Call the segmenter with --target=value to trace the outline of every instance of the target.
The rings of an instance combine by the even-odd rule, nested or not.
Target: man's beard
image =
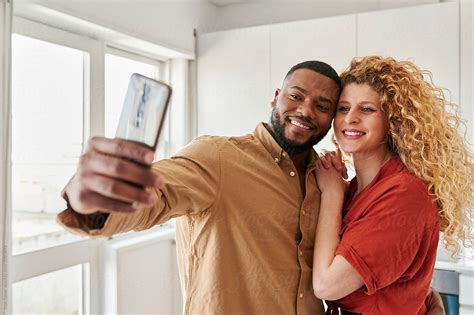
[[[310,149],[322,140],[329,130],[323,131],[311,137],[309,140],[302,144],[296,143],[286,138],[285,131],[281,117],[276,107],[272,109],[271,120],[271,124],[275,135],[275,139],[282,149],[287,152],[290,156],[294,156],[304,152]]]

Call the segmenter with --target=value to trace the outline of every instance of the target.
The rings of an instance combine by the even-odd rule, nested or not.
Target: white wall
[[[409,6],[413,6],[425,4],[430,4],[442,2],[441,0],[356,0],[310,1],[303,1],[263,1],[244,3],[238,3],[220,7],[218,13],[216,21],[211,25],[201,24],[199,28],[203,33],[208,32],[253,26],[302,20],[364,12]]]
[[[460,5],[461,10],[460,15],[460,38],[461,42],[460,61],[460,95],[463,113],[469,120],[468,128],[473,131],[474,127],[474,50],[474,2],[471,0],[461,0]],[[471,132],[471,143],[474,143],[474,136]]]
[[[383,11],[358,14],[357,30],[357,56],[375,55],[390,56],[400,60],[411,60],[421,68],[432,72],[435,85],[446,89],[446,97],[459,105],[460,75],[460,66],[459,53],[460,49],[459,8],[458,3],[441,3],[435,5],[414,7]]]
[[[233,135],[251,132],[258,121],[268,121],[271,101],[274,89],[279,87],[286,72],[290,67],[298,62],[310,59],[317,59],[329,62],[338,72],[347,67],[352,57],[376,54],[391,56],[400,59],[411,59],[421,67],[432,71],[435,83],[451,92],[453,102],[459,103],[460,78],[459,3],[451,2],[334,17],[238,29],[204,34],[198,37],[197,61],[198,65],[198,134],[210,134]],[[330,147],[330,139],[326,139],[319,147]]]
[[[267,119],[270,112],[270,99],[271,94],[270,85],[270,30],[268,26],[233,31],[212,33],[199,37],[198,45],[197,76],[198,91],[197,95],[198,107],[198,134],[208,134],[237,135],[252,131],[255,126],[255,120]]]

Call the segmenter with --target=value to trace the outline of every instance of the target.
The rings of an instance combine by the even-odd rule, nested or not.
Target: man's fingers
[[[99,174],[130,182],[142,186],[160,187],[160,186],[163,181],[161,177],[150,168],[119,158],[91,151],[83,155],[80,162],[85,172]]]
[[[152,149],[148,148],[141,144],[126,140],[120,139],[111,139],[103,137],[92,137],[88,142],[88,150],[92,149],[101,153],[135,161],[141,164],[147,165],[151,165],[153,161],[154,157],[154,153]]]
[[[147,192],[144,188],[140,188],[124,182],[104,176],[95,174],[88,176],[83,179],[83,184],[88,190],[107,198],[131,204],[135,202],[150,205],[156,202],[156,198],[152,192]]]
[[[94,210],[90,210],[90,214],[98,211],[108,213],[119,213],[130,214],[136,212],[138,203],[135,204],[109,198],[105,197],[101,195],[91,191],[85,194],[87,201],[85,201],[85,206]]]

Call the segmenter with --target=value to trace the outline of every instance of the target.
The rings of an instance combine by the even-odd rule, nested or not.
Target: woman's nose
[[[350,109],[345,116],[345,122],[349,124],[353,123],[357,123],[359,121],[359,117],[357,111],[353,110],[355,109]]]

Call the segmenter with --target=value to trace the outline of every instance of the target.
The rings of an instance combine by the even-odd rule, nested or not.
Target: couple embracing
[[[353,60],[348,68],[339,76],[333,68],[320,61],[303,62],[292,67],[274,96],[270,122],[258,124],[253,134],[237,137],[201,136],[170,158],[152,163],[154,151],[122,139],[90,138],[75,174],[62,193],[69,207],[58,215],[59,222],[72,232],[93,236],[106,236],[132,230],[145,230],[175,217],[178,261],[186,314],[325,314],[322,299],[327,303],[328,314],[443,314],[440,296],[430,288],[440,231],[445,245],[454,255],[461,249],[459,244],[472,242],[473,160],[467,142],[460,133],[461,121],[439,88],[433,85],[419,68],[410,62],[372,56]],[[328,132],[332,124],[338,151],[319,155],[312,149]],[[347,163],[353,166],[356,176],[347,182]]]

